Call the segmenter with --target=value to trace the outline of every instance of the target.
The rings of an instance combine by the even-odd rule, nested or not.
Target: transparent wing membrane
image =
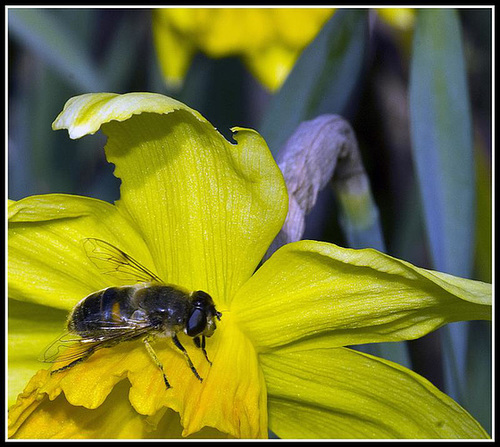
[[[121,342],[133,340],[149,334],[153,329],[151,325],[144,322],[127,321],[129,322],[117,322],[116,324],[108,322],[103,323],[98,335],[94,334],[92,337],[78,336],[70,332],[66,331],[49,345],[39,359],[41,361],[47,363],[56,363],[76,360],[80,358],[88,356],[89,351],[94,352],[100,349],[113,346]]]
[[[107,242],[96,238],[87,238],[83,240],[83,247],[90,261],[104,274],[113,276],[128,284],[144,282],[151,282],[164,283],[164,281],[129,255]]]
[[[76,345],[80,342],[81,338],[72,333],[68,331],[64,331],[62,334],[48,345],[38,359],[39,361],[47,363],[52,363],[56,361],[58,357],[62,355],[71,345]]]

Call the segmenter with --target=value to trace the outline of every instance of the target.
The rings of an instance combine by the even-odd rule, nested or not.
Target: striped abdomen
[[[86,297],[77,304],[70,315],[68,321],[68,329],[80,335],[91,335],[93,332],[101,330],[107,323],[116,323],[128,319],[137,308],[133,304],[132,298],[136,288],[132,286],[124,287],[112,287],[98,291]]]

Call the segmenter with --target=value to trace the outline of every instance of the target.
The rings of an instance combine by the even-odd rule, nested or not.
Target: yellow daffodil
[[[176,89],[181,84],[196,52],[200,51],[212,58],[220,58],[230,56],[241,56],[249,71],[270,91],[275,91],[281,87],[303,49],[314,39],[328,19],[334,14],[336,8],[167,8],[153,10],[153,32],[156,51],[165,82]],[[378,12],[383,21],[398,30],[409,30],[413,27],[415,12],[410,8],[377,8]]]
[[[333,9],[310,8],[306,9],[282,8],[167,8],[155,10],[153,14],[153,30],[156,49],[163,74],[168,84],[175,86],[180,84],[188,69],[195,52],[199,50],[213,58],[218,58],[239,55],[254,76],[271,91],[278,89],[284,81],[302,50],[311,42],[334,11]]]
[[[285,220],[288,200],[284,180],[263,139],[254,130],[233,128],[235,143],[230,143],[196,111],[168,97],[147,93],[114,94],[100,93],[71,98],[53,124],[54,129],[68,129],[71,139],[101,131],[108,137],[105,153],[121,182],[121,197],[114,205],[91,198],[61,194],[33,196],[8,203],[9,355],[9,396],[19,395],[9,411],[9,436],[13,438],[137,438],[214,437],[265,438],[269,428],[282,438],[484,438],[488,435],[464,409],[422,377],[402,366],[344,347],[364,343],[416,339],[453,320],[491,319],[491,285],[420,268],[376,251],[345,249],[326,243],[305,240],[283,246],[257,269],[260,261]],[[222,316],[214,335],[207,339],[206,350],[212,366],[187,335],[179,335],[203,381],[192,374],[182,353],[163,337],[152,343],[172,387],[167,389],[158,368],[139,339],[99,350],[74,367],[51,374],[36,361],[43,348],[62,331],[67,312],[82,298],[105,287],[126,285],[112,276],[101,273],[81,248],[84,238],[96,238],[118,247],[168,283],[209,293]]]

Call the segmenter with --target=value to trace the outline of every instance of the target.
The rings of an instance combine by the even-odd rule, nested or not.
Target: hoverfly
[[[207,361],[212,364],[205,349],[205,337],[210,337],[216,329],[215,319],[221,320],[222,313],[217,311],[210,295],[203,291],[189,291],[179,286],[166,283],[130,256],[111,244],[100,239],[88,238],[83,241],[84,250],[91,261],[103,274],[119,274],[121,279],[126,278],[131,280],[132,285],[105,288],[89,295],[78,302],[69,315],[66,324],[66,332],[48,347],[41,360],[45,362],[53,362],[70,361],[67,365],[52,371],[51,374],[66,370],[87,359],[97,350],[111,347],[126,341],[142,339],[148,353],[160,370],[167,389],[171,387],[168,381],[162,365],[150,343],[156,337],[171,337],[175,345],[183,354],[191,370],[198,380],[202,381],[186,350],[176,335],[181,331],[193,338],[196,347],[202,350]],[[61,348],[68,348],[67,352],[59,353]],[[74,339],[71,334],[79,336]]]

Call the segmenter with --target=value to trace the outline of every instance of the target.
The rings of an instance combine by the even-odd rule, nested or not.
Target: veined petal
[[[315,343],[320,343],[319,336],[323,337],[324,346],[332,347],[374,342],[395,341],[418,338],[446,323],[460,320],[491,319],[491,285],[423,269],[371,249],[359,250],[344,249],[328,243],[308,241],[300,241],[283,247],[270,258],[238,292],[233,301],[232,308],[243,330],[261,351],[297,341],[306,337],[315,337]]]
[[[99,130],[102,124],[112,120],[120,121],[126,121],[134,115],[144,112],[166,114],[178,110],[184,110],[190,113],[201,121],[207,122],[198,112],[175,99],[154,93],[140,92],[121,95],[113,93],[89,93],[74,97],[67,101],[62,112],[58,116],[52,125],[53,130],[68,129],[70,138],[76,139],[88,134],[93,134]]]
[[[121,195],[117,207],[129,215],[138,227],[153,255],[157,273],[166,281],[183,286],[191,290],[201,289],[211,294],[223,313],[235,291],[249,278],[282,224],[286,215],[288,199],[283,178],[264,141],[255,131],[235,127],[237,144],[231,144],[197,113],[177,101],[156,94],[128,94],[120,96],[106,94],[81,96],[70,100],[54,124],[54,128],[68,127],[72,136],[80,136],[102,125],[103,131],[108,137],[106,152],[108,160],[116,165],[115,175],[122,180]]]
[[[91,237],[102,239],[133,255],[139,261],[147,267],[152,269],[151,256],[144,242],[133,225],[114,205],[98,200],[84,197],[61,194],[31,196],[11,204],[8,209],[8,269],[9,297],[23,301],[29,301],[53,307],[69,310],[81,299],[91,293],[112,285],[119,285],[115,279],[107,277],[99,272],[86,255],[82,243],[83,239]]]
[[[260,356],[269,394],[269,428],[282,438],[380,438],[421,439],[488,438],[487,434],[477,422],[463,408],[421,376],[395,363],[345,348],[303,350],[297,347],[293,349],[280,349]]]
[[[67,313],[58,309],[68,310],[88,294],[112,285],[120,285],[116,278],[107,277],[97,270],[84,251],[82,242],[84,238],[95,237],[106,240],[130,252],[133,246],[134,257],[150,268],[153,262],[144,242],[123,215],[112,205],[95,199],[61,194],[33,196],[9,204],[8,211],[9,226],[8,241],[8,265],[9,319],[8,323],[9,357],[9,401],[22,390],[26,382],[42,365],[38,360],[46,347],[64,331]]]

